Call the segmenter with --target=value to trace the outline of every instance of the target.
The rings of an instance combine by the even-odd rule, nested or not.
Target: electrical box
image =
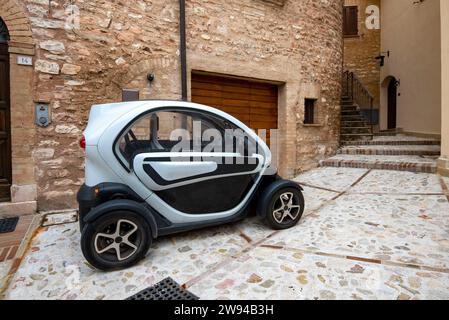
[[[40,126],[41,127],[45,127],[49,126],[51,122],[50,118],[50,114],[49,105],[47,104],[36,104],[36,125]]]
[[[139,90],[125,89],[123,90],[122,91],[122,101],[125,102],[135,101],[139,101],[139,97],[140,93]]]

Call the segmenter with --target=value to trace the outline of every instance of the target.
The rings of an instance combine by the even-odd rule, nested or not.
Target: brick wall
[[[370,30],[366,28],[365,21],[368,15],[365,10],[368,6],[373,5],[380,7],[380,0],[345,0],[345,5],[352,6],[358,5],[359,36],[353,37],[346,37],[344,41],[344,66],[345,70],[349,70],[354,72],[375,98],[375,106],[379,108],[380,98],[380,62],[374,58],[380,55],[381,45],[380,30]]]
[[[65,26],[69,1],[52,1],[50,8],[47,1],[17,0],[31,24],[33,40],[36,46],[32,99],[50,104],[52,112],[52,124],[46,128],[34,128],[37,137],[31,141],[38,191],[39,210],[70,208],[76,207],[75,195],[84,178],[83,153],[77,144],[85,127],[91,104],[121,101],[121,89],[139,89],[141,98],[180,99],[180,94],[178,0],[134,1],[132,5],[123,1],[93,1],[75,2],[80,8],[80,30],[67,30]],[[335,152],[338,144],[343,39],[341,35],[342,1],[311,1],[213,0],[207,1],[187,0],[187,33],[189,70],[199,70],[259,78],[280,84],[279,106],[282,156],[280,163],[283,175],[288,176],[317,165],[318,161]],[[303,125],[304,98],[317,98],[318,126],[308,127]],[[145,78],[150,71],[157,77],[151,87]]]

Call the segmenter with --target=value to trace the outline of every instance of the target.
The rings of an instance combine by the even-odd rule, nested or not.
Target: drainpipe
[[[180,12],[180,48],[181,70],[181,80],[182,100],[186,102],[188,98],[187,91],[187,63],[186,40],[186,19],[185,4],[185,0],[179,0]]]

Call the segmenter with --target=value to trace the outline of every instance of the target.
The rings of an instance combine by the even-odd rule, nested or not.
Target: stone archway
[[[16,0],[0,0],[0,16],[4,22],[9,32],[8,49],[9,53],[10,103],[12,166],[11,202],[0,203],[0,216],[10,216],[31,214],[36,211],[37,186],[34,168],[34,161],[31,153],[36,135],[36,128],[34,124],[34,113],[33,90],[33,81],[34,71],[33,66],[25,65],[19,65],[18,60],[19,56],[26,56],[34,58],[35,48],[30,21],[26,9]]]
[[[0,0],[0,15],[4,21],[8,28],[10,35],[10,47],[14,48],[15,45],[19,45],[19,47],[23,47],[23,45],[28,45],[28,49],[29,48],[33,47],[33,41],[30,23],[26,12],[18,2],[14,0]]]

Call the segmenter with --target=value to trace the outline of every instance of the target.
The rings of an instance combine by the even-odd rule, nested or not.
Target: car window
[[[225,152],[238,153],[246,155],[252,152],[249,150],[257,143],[247,136],[246,137],[244,132],[235,125],[224,119],[209,113],[204,113],[188,110],[165,109],[165,110],[149,113],[144,115],[132,123],[122,135],[119,140],[116,147],[120,158],[130,164],[136,155],[144,153],[167,152]]]

